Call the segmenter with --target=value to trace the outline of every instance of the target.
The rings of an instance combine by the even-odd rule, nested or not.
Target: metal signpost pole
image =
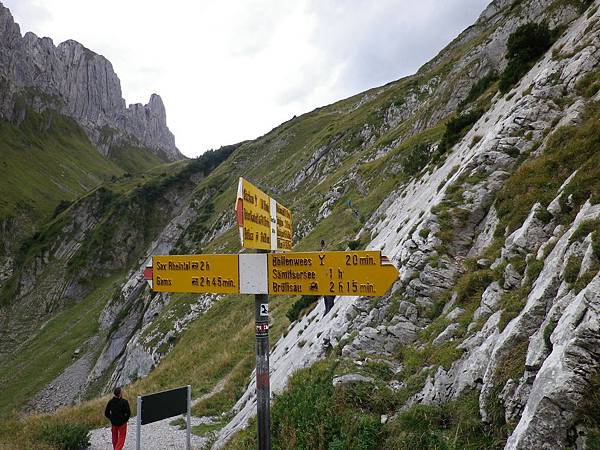
[[[191,450],[191,385],[188,385],[187,388],[187,423],[186,444],[186,448],[187,450]]]
[[[256,384],[257,406],[257,418],[258,446],[259,450],[271,450],[270,433],[270,389],[269,366],[269,336],[268,329],[269,325],[268,306],[268,294],[255,294],[255,312],[256,334]],[[269,252],[259,250],[258,253],[267,253]]]
[[[141,421],[142,397],[138,395],[137,400],[137,417],[136,438],[136,450],[141,450]]]

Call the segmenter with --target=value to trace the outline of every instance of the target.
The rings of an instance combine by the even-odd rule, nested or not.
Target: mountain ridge
[[[0,116],[19,124],[24,118],[25,110],[18,102],[23,102],[38,112],[50,108],[55,109],[78,122],[101,153],[106,157],[114,147],[135,146],[148,148],[166,162],[184,158],[176,147],[174,137],[166,125],[166,113],[161,97],[153,93],[147,104],[132,104],[126,107],[122,95],[120,83],[110,61],[73,40],[67,40],[55,46],[51,38],[46,37],[40,38],[30,31],[21,36],[20,27],[15,22],[9,10],[0,3],[0,74],[3,84],[3,94],[0,100]]]

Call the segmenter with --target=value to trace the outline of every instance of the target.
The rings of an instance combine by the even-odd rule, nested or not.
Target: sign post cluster
[[[256,254],[234,254],[153,256],[152,266],[146,268],[144,275],[155,292],[180,292],[255,295],[257,420],[259,450],[271,449],[270,438],[269,322],[269,295],[378,296],[383,296],[398,277],[398,269],[379,251],[321,252],[291,253],[293,237],[291,212],[245,179],[240,178],[235,206],[236,215],[242,247],[256,250]]]
[[[240,238],[242,247],[254,249],[259,253],[266,253],[270,251],[292,251],[292,216],[290,210],[281,205],[274,199],[243,178],[239,178],[237,196],[235,207],[237,223],[239,228]],[[257,407],[257,428],[259,449],[270,449],[270,395],[269,352],[269,318],[268,311],[269,301],[268,292],[259,292],[258,286],[261,282],[261,275],[257,273],[254,277],[257,287],[255,294],[255,328],[256,350],[256,385]],[[256,270],[261,268],[250,266],[250,270]]]

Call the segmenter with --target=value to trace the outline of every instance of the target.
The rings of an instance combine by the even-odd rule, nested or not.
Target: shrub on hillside
[[[360,239],[356,239],[358,240],[352,240],[348,242],[348,246],[349,250],[353,250],[352,251],[360,249],[360,248],[362,245],[362,243]]]
[[[421,171],[425,167],[429,161],[430,157],[430,144],[425,142],[423,143],[419,143],[409,151],[407,153],[403,159],[402,163],[403,167],[403,171],[408,175],[415,175]]]
[[[587,98],[593,97],[600,89],[600,72],[599,68],[589,72],[579,79],[576,85],[576,90],[578,94]]]
[[[88,448],[90,444],[89,433],[89,428],[83,425],[60,423],[43,424],[37,434],[37,439],[42,442],[52,445],[62,450],[82,450]]]
[[[498,74],[494,71],[492,71],[483,77],[476,83],[472,87],[469,92],[467,96],[458,106],[462,109],[466,105],[473,102],[479,98],[494,82],[498,80]]]
[[[437,156],[441,156],[461,139],[472,127],[483,114],[483,110],[476,109],[471,111],[463,113],[448,120],[445,131],[443,135],[437,150]]]
[[[387,438],[384,448],[411,449],[442,449],[446,450],[498,448],[500,443],[494,439],[491,427],[482,422],[479,411],[479,392],[475,390],[443,405],[429,405],[417,404],[400,412],[387,426]]]
[[[319,296],[304,295],[294,303],[287,312],[286,315],[291,322],[295,321],[299,318],[302,311],[317,302]]]
[[[382,413],[390,414],[393,409],[384,399],[392,397],[388,389],[365,383],[357,383],[344,386],[334,387],[332,381],[335,371],[335,363],[331,359],[316,363],[311,367],[297,372],[290,378],[287,390],[280,394],[273,403],[271,411],[271,432],[273,448],[286,449],[351,449],[374,450],[383,448],[384,427],[380,419]]]
[[[506,93],[515,84],[531,69],[535,63],[551,46],[555,38],[555,34],[550,30],[546,24],[529,23],[519,27],[508,37],[506,56],[508,63],[506,68],[500,77],[499,88],[502,93]]]
[[[571,255],[568,260],[563,271],[563,277],[566,282],[570,284],[574,283],[577,279],[580,271],[582,262],[580,258],[575,255]]]
[[[583,425],[586,429],[587,433],[586,444],[588,444],[588,448],[600,448],[600,372],[596,371],[591,376],[581,401],[577,406],[576,417],[577,422]]]
[[[457,300],[458,304],[463,304],[467,303],[475,297],[475,300],[479,300],[483,291],[497,278],[493,270],[486,269],[476,271],[467,273],[459,278],[455,286],[455,291],[457,295]]]
[[[73,202],[71,201],[65,200],[61,200],[57,206],[55,208],[51,218],[52,219],[56,218],[59,214],[67,209],[71,206]]]

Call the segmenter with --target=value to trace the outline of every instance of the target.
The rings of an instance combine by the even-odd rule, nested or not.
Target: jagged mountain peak
[[[8,88],[0,103],[0,117],[17,122],[23,121],[23,112],[15,113],[14,106],[23,95],[24,90],[34,88],[41,96],[29,91],[25,98],[29,105],[39,112],[50,107],[74,119],[80,124],[103,155],[109,155],[112,149],[130,146],[147,148],[166,162],[184,158],[175,145],[175,138],[167,127],[165,107],[160,98],[151,97],[149,104],[126,108],[122,93],[120,81],[110,61],[74,40],[67,40],[55,46],[51,38],[40,38],[30,31],[21,36],[19,28],[8,9],[0,5],[0,75],[8,84]],[[140,108],[148,113],[140,113]]]
[[[127,108],[131,110],[137,109],[141,108],[148,111],[148,113],[152,115],[157,117],[162,123],[166,125],[166,110],[164,104],[160,95],[153,93],[150,98],[147,104],[137,103],[129,104]]]

